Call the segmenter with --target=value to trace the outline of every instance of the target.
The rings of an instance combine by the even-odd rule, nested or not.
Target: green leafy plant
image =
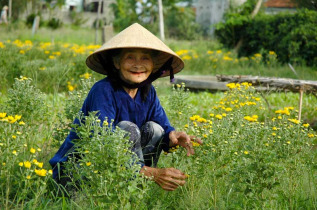
[[[20,78],[16,78],[12,89],[8,90],[8,99],[5,104],[5,109],[10,113],[17,115],[17,114],[21,115],[26,119],[30,121],[33,120],[34,123],[38,123],[35,121],[42,121],[48,108],[45,106],[43,97],[45,96],[41,93],[39,89],[35,88],[31,83],[32,79],[21,76]]]
[[[105,120],[102,127],[100,121],[95,113],[91,113],[86,117],[79,116],[79,119],[82,123],[74,128],[80,139],[74,141],[75,149],[70,156],[70,160],[65,165],[65,171],[71,175],[71,184],[80,189],[81,193],[95,202],[96,207],[98,206],[115,208],[133,206],[141,205],[141,199],[145,196],[146,190],[145,179],[139,174],[140,166],[141,165],[137,164],[138,158],[131,150],[131,143],[123,131],[117,128],[113,131],[112,126]]]

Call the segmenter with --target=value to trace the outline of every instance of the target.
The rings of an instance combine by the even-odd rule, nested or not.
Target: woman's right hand
[[[145,176],[152,177],[155,182],[166,191],[173,191],[179,187],[179,186],[183,186],[186,183],[185,178],[186,180],[186,176],[184,173],[177,169],[173,168],[153,168],[145,166],[141,169],[140,173],[144,173]]]

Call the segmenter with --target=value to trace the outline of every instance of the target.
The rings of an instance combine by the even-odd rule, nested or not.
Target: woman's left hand
[[[195,142],[199,143],[200,145],[203,143],[200,138],[198,138],[194,136],[190,136],[185,133],[187,132],[179,131],[171,131],[169,135],[170,143],[170,147],[174,146],[179,145],[183,147],[187,150],[187,156],[193,155],[194,153],[193,144],[192,146],[192,141]]]

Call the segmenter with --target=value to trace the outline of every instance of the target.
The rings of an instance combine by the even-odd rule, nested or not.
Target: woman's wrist
[[[157,170],[159,169],[146,166],[143,166],[140,171],[140,173],[143,173],[146,177],[151,178],[152,178],[156,177],[157,173]]]

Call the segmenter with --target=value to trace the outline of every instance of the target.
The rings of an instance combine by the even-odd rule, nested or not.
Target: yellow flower
[[[87,162],[86,165],[86,166],[90,166],[91,164],[91,162]]]
[[[193,147],[197,147],[201,145],[200,144],[196,142],[191,141],[193,142],[192,143]]]
[[[291,144],[291,142],[289,141],[285,142],[288,144]]]
[[[48,172],[51,176],[53,174],[52,170],[49,170]]]
[[[278,129],[275,127],[273,127],[272,130],[276,131]]]
[[[190,126],[187,124],[185,124],[184,127],[187,128]]]
[[[293,123],[298,124],[301,122],[299,120],[295,119],[289,119],[287,120]]]
[[[12,124],[13,123],[17,121],[18,119],[10,115],[10,116],[7,117],[8,122]]]
[[[185,55],[181,58],[184,60],[191,60],[193,58],[189,55]]]
[[[274,132],[273,131],[272,136],[276,136],[276,133]]]
[[[46,70],[46,67],[40,67],[39,70],[42,70],[40,71]]]
[[[86,73],[83,74],[79,76],[86,79],[89,79],[90,78],[92,74]]]
[[[20,50],[19,53],[21,54],[25,54],[25,51],[24,50]]]
[[[13,117],[17,120],[20,120],[22,116],[23,115],[16,115]]]
[[[222,119],[222,115],[219,115],[219,114],[215,116],[217,119],[221,120]]]
[[[310,124],[306,123],[307,124],[303,124],[304,127],[309,127]]]
[[[44,176],[42,177],[46,176],[47,170],[43,169],[38,170],[36,169],[33,171],[39,176]]]
[[[109,124],[107,120],[104,120],[103,123],[104,126],[108,126],[108,124]]]
[[[6,115],[6,113],[0,113],[0,118],[4,118]]]
[[[11,136],[13,137],[11,138],[16,139],[16,136],[14,135]]]
[[[29,180],[30,178],[31,180],[31,176],[29,174],[26,178]]]
[[[56,52],[52,52],[53,56],[54,55],[60,56],[61,54],[62,53],[58,51]]]
[[[36,151],[34,148],[31,148],[30,151],[33,155]]]
[[[227,108],[224,110],[228,112],[232,111],[232,108]]]
[[[74,86],[69,84],[70,85],[67,85],[69,91],[72,91],[76,88]]]
[[[15,155],[17,155],[17,151],[15,150],[13,150],[12,154]]]
[[[7,164],[4,162],[3,161],[2,166],[5,166]]]
[[[175,53],[180,56],[181,55],[189,53],[188,52],[188,50],[180,50]]]
[[[249,151],[244,151],[244,154],[248,155],[249,153]]]
[[[40,168],[44,167],[43,166],[43,162],[38,162],[37,166]]]
[[[21,122],[20,120],[19,125],[25,125],[25,124],[22,120]]]
[[[49,59],[55,59],[55,56],[51,55],[50,54]]]
[[[249,116],[245,116],[244,119],[250,122],[256,122],[257,120],[257,119],[256,115],[254,115],[251,117]],[[254,118],[253,116],[256,116]]]
[[[311,133],[309,133],[308,136],[309,138],[313,138],[315,135]]]
[[[22,167],[23,166],[23,162],[19,162],[19,166]]]
[[[21,132],[17,131],[16,134],[21,135]]]
[[[31,162],[27,161],[23,162],[25,168],[31,168]]]

